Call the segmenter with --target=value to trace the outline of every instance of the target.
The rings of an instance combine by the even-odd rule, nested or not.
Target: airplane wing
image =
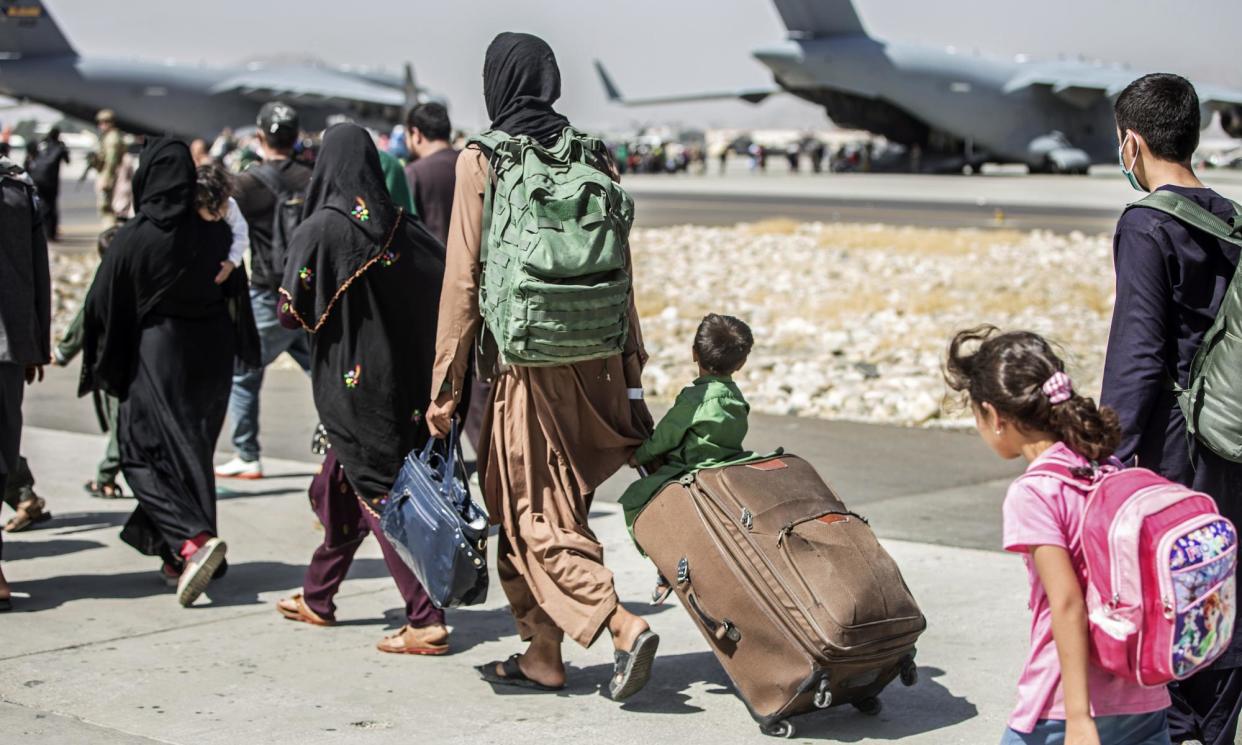
[[[1058,97],[1080,108],[1087,108],[1101,97],[1114,98],[1139,74],[1132,71],[1112,68],[1080,69],[1073,70],[1036,72],[1015,78],[1004,89],[1006,93],[1029,87],[1041,87],[1049,90]],[[1202,105],[1217,110],[1242,106],[1242,91],[1208,84],[1194,84]]]
[[[1097,75],[1077,70],[1065,74],[1036,72],[1014,78],[1004,88],[1005,94],[1026,88],[1044,88],[1059,98],[1079,108],[1086,109],[1101,97],[1114,97],[1129,83],[1129,77],[1123,81],[1113,74]],[[1100,71],[1110,73],[1113,71]]]
[[[1196,84],[1195,88],[1200,98],[1201,105],[1208,106],[1216,110],[1224,109],[1242,105],[1242,91],[1235,90],[1213,85],[1204,85]]]
[[[594,65],[606,94],[610,102],[628,106],[641,106],[716,100],[741,100],[754,104],[760,103],[772,94],[780,93],[783,89],[773,87],[744,89],[729,91],[660,96],[635,99],[623,96],[600,61],[596,60]]]
[[[220,82],[211,89],[213,93],[233,92],[264,102],[278,98],[294,103],[301,102],[311,103],[330,102],[361,103],[400,107],[406,105],[406,93],[400,88],[389,87],[348,73],[307,65],[288,65],[282,66],[254,68]]]

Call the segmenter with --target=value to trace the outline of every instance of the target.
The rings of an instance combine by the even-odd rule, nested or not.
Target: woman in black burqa
[[[136,216],[120,229],[102,263],[86,299],[83,377],[80,393],[98,389],[121,399],[117,422],[122,470],[139,504],[122,531],[122,538],[144,554],[162,557],[165,578],[177,581],[179,603],[189,606],[224,568],[227,545],[217,536],[215,483],[211,459],[225,416],[235,357],[257,364],[257,334],[248,304],[245,273],[237,273],[221,286],[213,280],[228,254],[232,236],[226,224],[202,221],[194,207],[195,167],[185,143],[160,137],[146,144],[133,185]]]
[[[405,601],[407,625],[378,644],[380,651],[413,654],[445,654],[449,648],[444,616],[380,532],[379,517],[406,455],[427,439],[424,417],[428,402],[440,290],[444,269],[444,247],[416,220],[394,205],[385,187],[378,152],[365,129],[343,123],[326,130],[304,206],[304,220],[293,236],[282,284],[279,312],[284,325],[303,328],[311,333],[313,398],[331,445],[323,468],[310,487],[311,502],[324,527],[324,540],[311,559],[301,593],[280,601],[276,609],[287,618],[320,626],[334,623],[334,597],[358,548],[369,531],[375,533],[389,569]]]

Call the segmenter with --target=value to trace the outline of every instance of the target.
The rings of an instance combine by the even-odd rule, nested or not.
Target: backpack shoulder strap
[[[261,184],[271,192],[278,199],[284,188],[278,176],[268,163],[263,162],[245,172],[250,174]]]
[[[1233,201],[1235,212],[1235,225],[1225,220],[1201,206],[1191,199],[1175,192],[1167,190],[1158,190],[1137,201],[1128,205],[1127,209],[1137,207],[1145,207],[1161,211],[1190,226],[1198,229],[1221,240],[1242,246],[1242,220],[1237,219],[1242,213],[1242,207]]]
[[[1092,476],[1074,473],[1074,470],[1062,464],[1053,462],[1041,462],[1020,476],[1019,479],[1035,476],[1050,477],[1080,491],[1089,492],[1098,484],[1100,471],[1096,471],[1097,476]]]
[[[1127,207],[1147,207],[1166,213],[1186,224],[1201,230],[1221,240],[1242,246],[1242,206],[1233,201],[1236,216],[1227,222],[1188,198],[1168,190],[1158,190]],[[1209,340],[1216,338],[1224,327],[1226,313],[1218,312],[1202,343],[1192,360],[1187,389],[1183,388],[1173,376],[1167,375],[1166,385],[1175,393],[1186,422],[1187,436],[1193,449],[1199,422],[1193,411],[1193,403],[1198,394],[1196,380],[1203,363]],[[1233,294],[1232,287],[1242,273],[1242,263],[1239,264],[1226,291],[1224,303],[1228,303]],[[1221,311],[1227,307],[1222,303]]]
[[[513,139],[510,135],[502,131],[489,129],[474,135],[468,139],[466,144],[477,144],[490,159],[493,153],[502,145]]]

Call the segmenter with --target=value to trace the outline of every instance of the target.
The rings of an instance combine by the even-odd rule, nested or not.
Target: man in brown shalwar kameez
[[[642,399],[631,400],[628,389],[641,389],[641,370],[646,358],[631,294],[629,335],[623,355],[554,367],[511,367],[479,373],[494,376],[494,388],[480,438],[479,466],[483,493],[492,521],[501,526],[497,567],[522,639],[530,643],[525,653],[479,669],[489,682],[545,689],[560,689],[566,681],[560,646],[565,635],[586,647],[607,627],[617,650],[617,673],[610,688],[614,698],[627,698],[645,684],[657,639],[643,620],[625,610],[618,601],[611,572],[603,563],[603,548],[586,523],[595,488],[622,466],[651,429],[651,418]],[[478,300],[481,271],[480,254],[485,188],[489,174],[488,158],[477,146],[469,146],[457,160],[455,197],[447,245],[447,264],[441,299],[429,424],[433,434],[444,437],[461,395],[469,361],[482,325]],[[489,45],[484,72],[485,97],[492,127],[514,136],[527,134],[545,146],[555,143],[569,123],[550,106],[560,95],[560,78],[551,49],[535,36],[505,33]],[[631,680],[631,664],[639,648],[646,658]]]

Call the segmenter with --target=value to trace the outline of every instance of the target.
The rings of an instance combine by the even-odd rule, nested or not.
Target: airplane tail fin
[[[417,106],[419,102],[420,90],[416,80],[413,65],[408,61],[404,64],[403,73],[403,91],[405,98],[405,104],[407,109]]]
[[[0,0],[0,59],[11,58],[65,55],[76,56],[77,53],[43,3],[36,0]]]
[[[867,35],[867,31],[857,13],[852,0],[774,0],[777,10],[781,16],[791,38],[808,39],[850,35]]]
[[[613,103],[623,102],[624,98],[613,80],[606,70],[602,62],[597,59],[593,61],[595,69],[607,96],[609,101]]]

